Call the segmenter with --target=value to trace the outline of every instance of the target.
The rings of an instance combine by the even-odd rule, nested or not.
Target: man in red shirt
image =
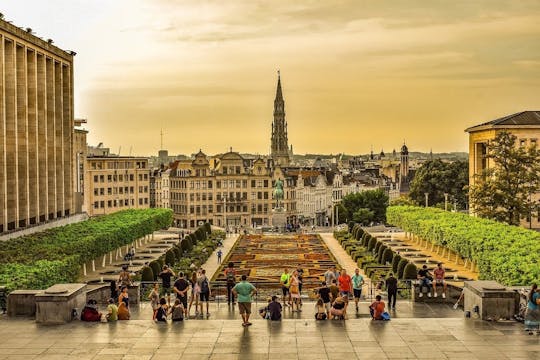
[[[341,296],[344,298],[346,303],[348,303],[349,297],[352,293],[352,280],[350,276],[347,273],[345,269],[342,269],[341,275],[338,278],[339,288]]]
[[[445,279],[445,271],[443,267],[442,268],[442,263],[438,263],[437,268],[433,271],[434,275],[433,287],[434,297],[437,297],[437,293],[436,288],[437,284],[442,284],[443,288],[442,298],[446,298],[446,294],[447,286]]]

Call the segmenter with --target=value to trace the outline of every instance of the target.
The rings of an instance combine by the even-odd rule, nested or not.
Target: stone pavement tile
[[[131,347],[127,347],[113,346],[110,345],[105,347],[98,352],[98,355],[123,355],[127,353]]]
[[[238,360],[267,360],[269,356],[267,353],[263,354],[253,353],[243,353],[238,355]],[[216,360],[219,360],[217,357]]]
[[[190,353],[188,354],[184,354],[181,356],[181,360],[207,360],[211,357],[210,356],[209,354],[194,354]],[[155,360],[159,360],[160,359],[159,355],[158,357],[155,357]]]
[[[271,353],[268,355],[268,359],[271,360],[285,360],[283,359],[292,360],[297,360],[298,358],[298,354],[296,353],[291,353],[293,352],[289,353]]]
[[[155,353],[156,349],[157,348],[145,348],[137,347],[139,348],[132,347],[132,348],[128,350],[125,354],[126,355],[147,355],[151,356]]]
[[[328,359],[331,360],[337,360],[352,359],[356,359],[356,353],[352,352],[342,352],[335,351],[331,352],[327,352]]]
[[[458,351],[463,348],[463,346],[461,342],[457,341],[434,341],[436,348],[444,352],[448,351],[450,352],[454,351]]]
[[[37,355],[16,355],[12,354],[7,356],[3,359],[10,360],[18,360],[35,359],[39,359],[39,356]]]
[[[464,351],[443,351],[444,355],[450,360],[466,360],[468,359],[475,360],[479,359],[473,353]]]
[[[124,355],[122,359],[125,360],[149,360],[151,359],[153,355],[151,354],[139,354],[141,355],[133,354],[126,354],[128,355]]]
[[[211,360],[236,360],[239,358],[239,354],[212,354],[210,357]]]
[[[306,351],[308,350],[300,351],[299,349],[298,356],[299,360],[327,360],[328,358],[326,352],[322,351],[323,352],[313,351]],[[351,360],[351,357],[347,358]]]
[[[357,359],[378,359],[376,360],[383,359],[388,359],[387,355],[382,350],[380,351],[370,351],[356,352],[356,355]]]
[[[324,345],[326,349],[327,353],[338,352],[354,352],[354,349],[351,343],[342,341],[343,342],[325,342]]]
[[[48,349],[41,354],[43,355],[66,355],[71,354],[74,349],[75,348],[50,348]]]
[[[242,347],[238,345],[231,345],[221,344],[219,345],[214,347],[212,354],[238,354],[242,351]]]
[[[184,352],[184,353],[189,354],[204,354],[208,355],[212,353],[214,349],[214,344],[202,344],[198,343],[200,344],[189,344]]]
[[[182,356],[180,352],[180,354],[176,354],[172,353],[171,354],[167,353],[168,354],[155,353],[152,358],[152,360],[178,360],[182,359]]]
[[[417,359],[436,359],[440,360],[447,359],[446,355],[442,352],[437,350],[431,351],[427,348],[420,351],[413,350],[414,353]]]

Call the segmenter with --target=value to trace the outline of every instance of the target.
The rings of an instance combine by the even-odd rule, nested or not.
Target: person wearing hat
[[[164,265],[162,270],[158,275],[162,280],[162,287],[161,296],[167,296],[167,303],[169,307],[170,305],[170,296],[172,291],[171,286],[171,278],[175,275],[173,271],[166,265]]]

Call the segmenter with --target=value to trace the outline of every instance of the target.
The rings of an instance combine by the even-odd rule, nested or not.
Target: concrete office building
[[[73,53],[64,51],[53,45],[51,41],[45,41],[33,35],[31,29],[24,30],[0,19],[0,166],[0,233],[21,229],[25,227],[68,216],[74,213],[73,148],[72,142],[74,125],[73,118]]]

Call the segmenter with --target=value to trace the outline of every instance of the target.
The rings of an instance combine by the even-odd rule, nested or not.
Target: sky
[[[98,0],[3,0],[0,9],[6,19],[21,27],[31,27],[39,37],[52,39],[60,48],[75,51],[75,116],[88,119],[88,143],[93,146],[100,142],[123,155],[153,155],[161,148],[159,131],[163,130],[163,147],[173,154],[191,154],[201,149],[208,154],[223,153],[232,147],[234,151],[269,154],[271,124],[278,68],[281,73],[289,140],[295,153],[358,154],[374,151],[399,149],[405,140],[410,151],[443,152],[468,151],[467,127],[524,110],[540,110],[540,1],[460,0],[377,1],[357,0],[312,1]]]

